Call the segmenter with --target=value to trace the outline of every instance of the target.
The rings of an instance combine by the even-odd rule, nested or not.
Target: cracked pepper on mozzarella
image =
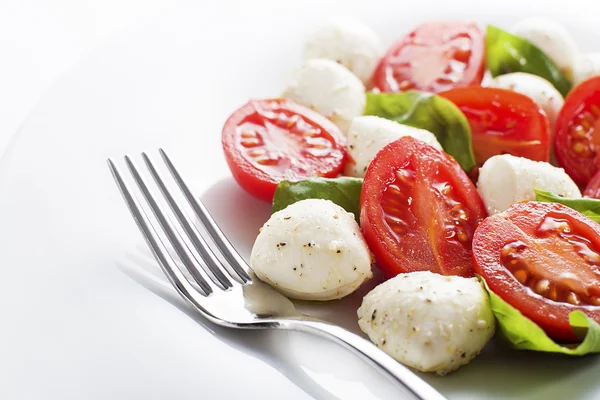
[[[335,17],[322,25],[309,36],[304,48],[304,60],[323,58],[338,62],[346,67],[358,77],[363,83],[368,84],[380,59],[383,49],[379,38],[373,30],[357,19],[350,17]]]
[[[562,168],[553,167],[550,163],[534,161],[520,157],[504,154],[489,158],[480,169],[477,187],[488,212],[491,215],[507,210],[511,205],[524,200],[535,200],[535,193],[533,189],[549,191],[558,195],[571,198],[580,198],[581,194],[578,187]]]
[[[348,140],[347,145],[349,154],[351,159],[346,165],[345,170],[345,174],[349,176],[360,177],[364,177],[367,167],[379,151],[388,144],[404,136],[410,136],[426,143],[437,149],[442,150],[441,146],[434,134],[426,130],[415,128],[376,116],[362,116],[354,118],[347,133]]]
[[[550,82],[545,79],[535,75],[521,72],[517,72],[498,76],[489,82],[488,86],[493,87],[511,90],[527,96],[534,100],[539,107],[543,109],[547,116],[551,127],[551,132],[554,132],[554,126],[559,113],[564,103],[564,99],[560,93]]]
[[[362,305],[358,310],[359,326],[377,346],[401,363],[424,372],[436,372],[442,375],[452,371],[467,363],[477,355],[493,335],[495,330],[495,320],[490,307],[488,295],[477,278],[466,278],[455,276],[444,276],[426,271],[401,274],[379,285],[364,297]]]
[[[312,59],[305,62],[303,66],[295,73],[294,77],[284,92],[283,97],[310,108],[331,120],[346,134],[351,121],[356,117],[362,115],[366,102],[366,96],[365,87],[359,78],[341,64],[327,59]]]
[[[371,264],[371,255],[353,215],[329,200],[317,199],[306,199],[295,203],[273,214],[261,229],[251,252],[251,266],[258,277],[285,295],[296,299],[325,301],[341,298],[353,292],[365,281],[372,277]]]
[[[600,52],[595,52],[593,53],[587,53],[580,56],[577,60],[575,64],[573,78],[575,86],[576,85],[590,78],[600,75]]]
[[[536,17],[538,18],[527,18],[520,21],[512,27],[511,32],[516,35],[529,41],[540,49],[553,61],[570,81],[573,77],[573,68],[578,56],[578,48],[576,42],[566,28],[560,24],[552,20]]]

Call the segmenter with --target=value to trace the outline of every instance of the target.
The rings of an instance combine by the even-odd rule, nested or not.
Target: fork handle
[[[317,320],[306,319],[292,320],[286,320],[281,326],[282,328],[312,333],[331,340],[353,351],[359,356],[377,368],[386,376],[394,382],[400,385],[403,390],[404,398],[411,398],[421,400],[447,400],[444,396],[406,367],[395,360],[369,341],[341,327]]]

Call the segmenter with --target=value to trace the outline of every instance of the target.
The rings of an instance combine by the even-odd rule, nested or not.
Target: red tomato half
[[[365,176],[361,198],[360,220],[365,240],[375,256],[377,265],[388,278],[403,272],[427,270],[446,275],[473,276],[471,243],[474,230],[486,216],[485,208],[476,189],[458,163],[445,153],[411,137],[403,137],[381,150],[370,164]]]
[[[510,154],[531,159],[537,161],[549,161],[550,151],[550,129],[548,120],[545,114],[537,104],[530,98],[519,93],[503,89],[480,87],[471,87],[455,89],[439,94],[457,105],[467,118],[471,128],[473,149],[477,163],[481,165],[490,157],[501,154]]]
[[[600,168],[600,131],[599,127],[600,121],[600,77],[595,77],[581,83],[572,90],[567,96],[557,119],[555,131],[554,150],[558,162],[578,185],[585,186]]]
[[[321,115],[307,108],[283,99],[271,99],[267,100],[252,100],[233,113],[225,123],[222,133],[222,143],[226,159],[233,176],[241,187],[258,198],[271,201],[277,185],[281,180],[300,180],[311,177],[336,177],[341,171],[346,157],[345,146],[345,137],[336,125]]]
[[[430,22],[421,25],[391,46],[380,62],[373,76],[374,85],[384,92],[396,92],[414,89],[432,92],[439,92],[458,87],[480,84],[484,73],[484,64],[485,44],[483,34],[475,23],[454,21]]]
[[[491,290],[538,325],[552,338],[558,341],[569,342],[578,340],[569,325],[568,316],[573,310],[581,310],[600,323],[600,226],[578,212],[558,203],[522,202],[512,206],[506,211],[487,218],[476,230],[473,241],[473,254],[476,272],[483,276]]]

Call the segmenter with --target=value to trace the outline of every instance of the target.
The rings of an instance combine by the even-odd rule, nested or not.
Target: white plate
[[[174,294],[144,276],[161,278],[114,186],[105,164],[106,157],[166,147],[242,254],[246,257],[258,228],[269,214],[269,206],[249,197],[231,181],[220,151],[220,130],[226,116],[250,97],[278,96],[289,72],[299,63],[302,39],[308,30],[327,16],[342,13],[358,15],[390,42],[416,23],[427,19],[460,18],[509,26],[519,16],[545,14],[563,21],[586,50],[593,50],[594,23],[598,7],[586,2],[547,2],[543,9],[521,1],[465,2],[461,4],[420,0],[416,2],[285,2],[281,1],[217,2],[181,9],[144,28],[115,40],[62,79],[37,107],[3,159],[0,172],[0,253],[3,257],[0,284],[0,398],[39,399],[132,399],[311,398],[395,398],[394,388],[363,363],[336,346],[300,334],[227,331],[191,317],[189,310]],[[600,365],[596,357],[575,358],[515,352],[491,345],[484,354],[456,373],[445,377],[424,376],[451,399],[514,398],[600,398]],[[356,331],[355,311],[360,295],[344,301],[316,308]]]

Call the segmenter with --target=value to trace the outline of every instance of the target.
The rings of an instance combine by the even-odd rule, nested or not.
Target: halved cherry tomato
[[[345,137],[336,125],[321,115],[307,108],[283,99],[269,99],[267,100],[252,100],[233,113],[225,123],[222,133],[222,143],[226,159],[233,176],[241,187],[254,196],[268,201],[272,200],[277,184],[282,180],[299,180],[311,177],[336,177],[341,171],[346,158]]]
[[[414,89],[432,92],[439,92],[458,87],[480,84],[484,73],[484,57],[485,49],[484,36],[476,24],[471,22],[448,21],[444,22],[431,22],[420,25],[400,40],[393,44],[381,60],[374,74],[373,80],[376,87],[385,92],[395,92]]]
[[[473,241],[473,254],[476,272],[483,276],[491,290],[538,325],[554,340],[569,342],[578,340],[569,325],[568,316],[573,310],[581,310],[600,323],[600,226],[575,210],[557,203],[523,202],[512,206],[506,211],[487,218],[476,230]]]
[[[375,256],[377,265],[388,278],[403,272],[427,270],[446,275],[473,276],[473,267],[471,246],[472,236],[477,226],[486,216],[485,207],[476,189],[458,163],[445,153],[411,137],[403,137],[381,150],[370,164],[365,176],[361,198],[360,220],[365,240]]]
[[[589,182],[585,188],[583,195],[584,197],[600,199],[600,171],[598,171],[592,178]]]
[[[556,158],[558,162],[578,185],[585,186],[600,168],[600,131],[598,127],[600,123],[600,77],[595,77],[581,83],[572,90],[567,96],[557,119],[554,140]]]
[[[470,87],[450,90],[439,94],[456,104],[468,119],[471,128],[473,149],[477,163],[481,165],[489,158],[495,155],[506,154],[528,158],[537,161],[549,161],[550,153],[550,129],[548,119],[540,107],[530,98],[519,93],[503,89],[480,87]]]

